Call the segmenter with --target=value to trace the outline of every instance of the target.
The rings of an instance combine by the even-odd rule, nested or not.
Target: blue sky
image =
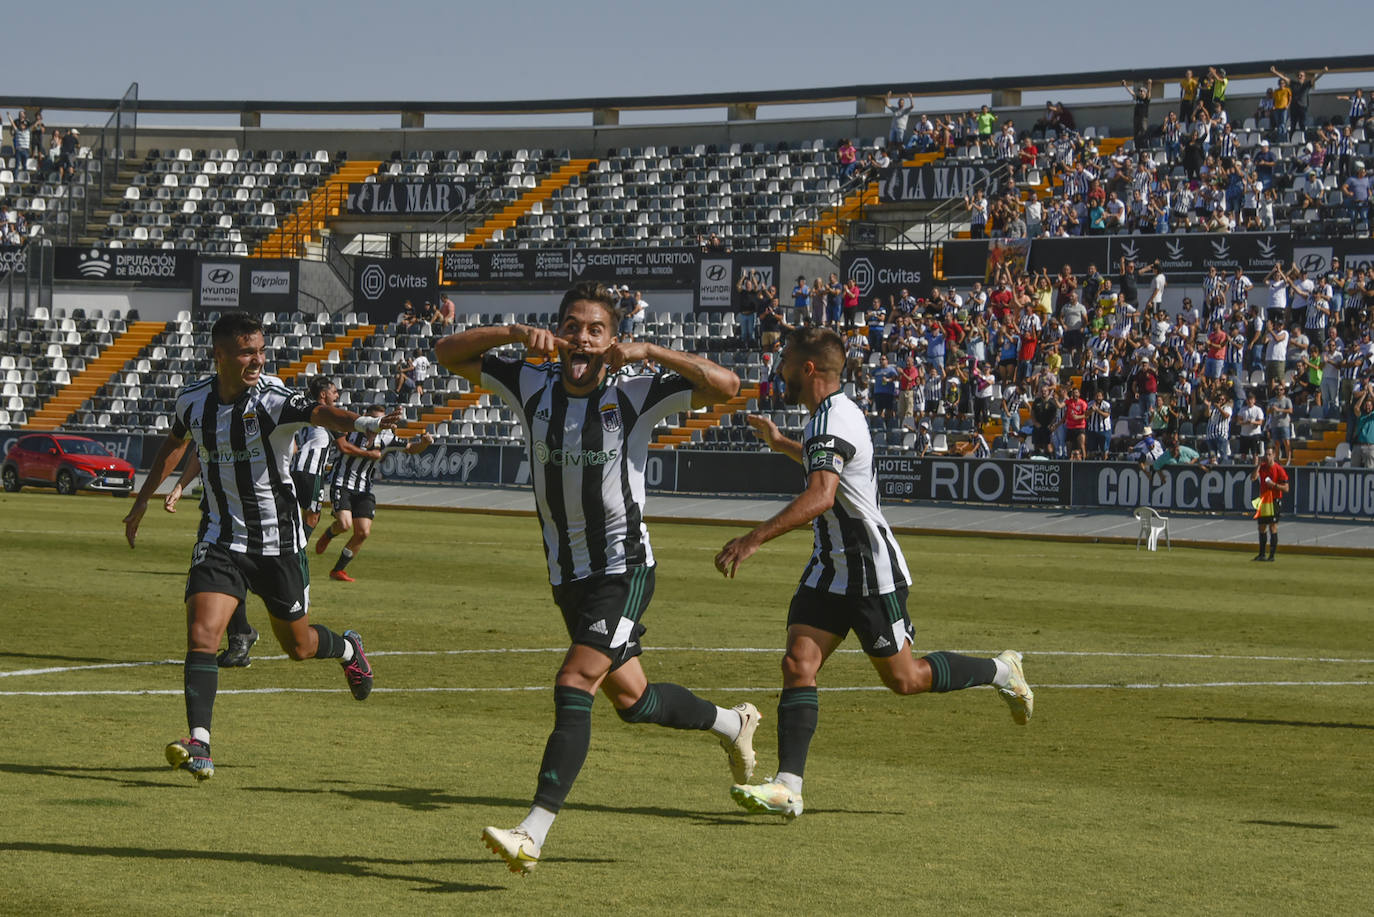
[[[1197,62],[1368,53],[1370,29],[1349,29],[1350,6],[1321,0],[1301,4],[1303,15],[1288,22],[1259,7],[1238,15],[1239,5],[1158,0],[1137,5],[1148,21],[1121,4],[1050,1],[1014,5],[818,0],[766,3],[699,0],[689,3],[522,0],[492,3],[392,0],[382,3],[242,0],[203,6],[163,0],[126,4],[80,2],[12,4],[4,16],[8,62],[0,93],[115,97],[136,80],[144,98],[502,100],[782,88],[1153,66],[1168,72]]]

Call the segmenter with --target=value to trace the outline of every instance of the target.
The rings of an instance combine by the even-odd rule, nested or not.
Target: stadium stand
[[[1032,125],[973,111],[913,116],[910,139],[862,138],[853,167],[841,163],[839,136],[708,143],[650,144],[580,151],[523,147],[397,150],[381,159],[368,151],[162,147],[132,158],[77,149],[72,171],[1,149],[0,198],[10,197],[9,229],[31,236],[63,230],[83,245],[191,250],[227,256],[303,257],[340,212],[349,185],[450,178],[474,183],[483,203],[458,229],[440,235],[444,249],[693,246],[712,233],[736,251],[834,251],[852,220],[894,213],[899,236],[923,230],[940,266],[939,241],[985,234],[1035,238],[1164,232],[1221,232],[1243,228],[1289,230],[1298,238],[1369,235],[1369,206],[1347,184],[1374,151],[1353,106],[1348,125],[1329,118],[1291,133],[1263,110],[1240,111],[1249,101],[1232,100],[1231,109],[1190,111],[1178,126],[1158,116],[1133,137],[1097,124],[1079,128],[1062,105]],[[1046,313],[1031,332],[1017,324],[1041,302],[1033,277],[1009,277],[1015,322],[966,291],[912,304],[864,304],[848,376],[851,395],[872,406],[878,357],[917,357],[922,410],[872,417],[874,443],[886,451],[960,451],[986,441],[995,455],[1017,455],[1030,406],[1021,402],[1002,421],[1001,398],[1014,380],[1001,376],[984,389],[979,362],[993,363],[1006,340],[1057,344]],[[164,323],[129,323],[119,315],[67,316],[54,309],[15,319],[3,349],[4,423],[11,427],[138,430],[163,428],[178,386],[206,366],[213,311]],[[346,311],[335,315],[268,314],[269,344],[279,373],[292,380],[326,372],[339,378],[346,404],[391,400],[391,366],[397,353],[428,345],[434,335],[476,322],[514,320],[514,315],[461,316],[454,326],[375,324]],[[730,409],[668,419],[655,437],[658,448],[758,449],[737,409],[762,410],[795,435],[803,417],[780,403],[773,361],[727,312],[658,312],[645,323],[646,339],[707,354],[740,374],[746,387]],[[1198,354],[1204,335],[1174,328],[1152,342],[1143,318],[1114,337],[1104,383],[1112,403],[1112,452],[1122,455],[1152,418],[1137,396],[1142,356],[1176,358],[1187,388],[1180,439],[1206,441]],[[410,426],[433,425],[437,435],[455,443],[514,442],[520,433],[508,411],[440,370],[429,389],[405,405]],[[888,156],[904,167],[937,163],[993,169],[986,222],[958,200],[922,207],[891,207],[879,197],[879,173]],[[1090,353],[1081,348],[1042,346],[1017,381],[1022,391],[1095,381]],[[1309,395],[1295,399],[1295,461],[1329,460],[1346,433]],[[1374,277],[1347,270],[1326,298],[1347,303],[1337,326],[1341,351],[1371,364],[1360,343]],[[1271,394],[1248,356],[1235,362],[1229,397],[1257,389],[1264,408]],[[1221,310],[1232,348],[1246,316]],[[1305,367],[1291,354],[1284,369],[1291,383]],[[811,318],[792,310],[783,290],[783,313],[793,324]],[[1089,302],[1089,323],[1113,314]],[[945,356],[931,358],[931,335]]]

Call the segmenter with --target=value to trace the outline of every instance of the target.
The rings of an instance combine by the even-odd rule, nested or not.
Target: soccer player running
[[[300,429],[294,437],[296,450],[291,459],[291,476],[303,516],[304,534],[307,540],[318,521],[320,509],[319,497],[321,472],[332,440],[323,427],[307,426]],[[222,667],[251,667],[250,651],[261,635],[247,621],[246,602],[241,599],[227,625],[227,648],[217,655],[217,666]],[[181,476],[164,500],[164,509],[169,513],[175,513],[177,504],[190,482],[201,474],[201,465],[197,454],[193,452],[188,458]],[[338,388],[328,376],[313,376],[308,384],[308,392],[312,400],[332,407],[338,399]],[[284,386],[279,377],[263,374],[259,381]],[[208,511],[203,489],[200,508],[203,514]]]
[[[593,695],[602,690],[623,721],[716,733],[727,753],[735,783],[747,780],[756,761],[751,741],[760,716],[751,703],[725,710],[673,683],[649,683],[640,662],[643,615],[654,592],[655,564],[643,515],[648,447],[655,423],[669,415],[726,401],[738,393],[739,377],[709,360],[642,341],[617,341],[617,295],[598,283],[583,282],[569,289],[559,305],[556,331],[520,325],[475,328],[440,340],[435,349],[440,365],[496,393],[517,412],[527,437],[534,492],[553,594],[572,642],[554,681],[554,727],[545,747],[532,808],[514,830],[486,827],[481,838],[516,874],[526,874],[537,865],[548,832],[589,752]],[[540,363],[499,356],[488,351],[511,344],[524,346],[527,359],[554,353],[558,360]],[[652,374],[634,373],[630,367],[649,359],[660,368]]]
[[[427,432],[408,439],[396,437],[392,430],[379,430],[374,432],[357,431],[337,438],[336,444],[341,456],[335,462],[331,484],[331,502],[335,519],[332,525],[317,541],[315,548],[317,554],[324,555],[332,538],[347,531],[353,532],[329,575],[331,579],[346,582],[356,581],[345,570],[370,535],[376,511],[376,502],[372,491],[376,470],[386,450],[401,446],[407,454],[417,454],[434,442],[433,436]],[[371,405],[365,410],[370,417],[381,417],[385,411],[381,405]]]
[[[782,660],[783,688],[778,706],[779,769],[775,777],[760,785],[735,784],[730,793],[745,809],[796,818],[803,812],[803,775],[809,745],[818,723],[817,674],[852,628],[883,684],[898,695],[953,691],[992,683],[1010,707],[1014,722],[1023,725],[1031,718],[1034,696],[1024,677],[1020,653],[1009,649],[992,659],[936,651],[917,660],[908,649],[915,633],[905,608],[910,577],[902,552],[879,507],[870,435],[863,412],[841,391],[844,350],[839,337],[826,329],[804,328],[791,333],[780,367],[789,404],[803,403],[811,412],[800,443],[785,437],[768,417],[750,415],[749,423],[768,446],[802,464],[808,478],[805,490],[784,509],[743,536],[730,540],[715,558],[716,567],[729,579],[764,543],[808,522],[814,525],[814,549],[789,608],[786,652]]]
[[[1279,502],[1290,486],[1287,471],[1277,462],[1275,448],[1271,443],[1258,458],[1250,479],[1259,482],[1260,490],[1255,513],[1258,529],[1259,550],[1253,561],[1274,561],[1278,542],[1277,529],[1280,516]],[[1266,533],[1268,537],[1268,553],[1266,558],[1265,551]]]
[[[395,425],[400,414],[372,418],[310,401],[262,375],[267,356],[261,322],[244,312],[223,315],[211,329],[216,374],[187,385],[178,395],[172,427],[153,460],[151,470],[123,523],[131,548],[152,495],[194,442],[201,465],[206,497],[186,587],[188,649],[184,669],[184,694],[190,736],[165,747],[167,762],[204,781],[215,773],[210,750],[211,719],[219,675],[215,654],[232,613],[250,590],[265,601],[279,643],[292,660],[339,658],[353,697],[363,701],[371,692],[373,677],[360,635],[350,629],[341,635],[309,621],[309,583],[299,511],[287,464],[294,430],[311,423],[332,429],[370,431]]]

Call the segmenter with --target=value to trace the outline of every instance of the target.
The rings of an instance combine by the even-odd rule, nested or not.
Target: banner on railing
[[[1365,271],[1374,270],[1374,240],[1366,238],[1341,238],[1329,240],[1305,240],[1294,243],[1292,261],[1299,267],[1313,275],[1320,275],[1337,268],[1337,261],[1340,270],[1352,269]]]
[[[195,260],[193,295],[193,308],[197,311],[219,311],[240,310],[257,313],[293,310],[298,300],[299,278],[299,262],[291,259],[236,259],[202,256]]]
[[[1228,275],[1238,267],[1258,283],[1278,262],[1292,263],[1295,251],[1292,237],[1288,232],[1261,233],[1126,235],[1039,239],[1031,242],[1028,263],[1032,271],[1047,270],[1054,274],[1066,264],[1076,273],[1083,274],[1093,265],[1109,277],[1117,272],[1123,259],[1146,265],[1158,260],[1166,273],[1200,275],[1214,267]],[[943,270],[946,277],[981,277],[985,275],[991,249],[999,240],[950,240],[943,245]],[[1323,248],[1314,243],[1305,251],[1312,263],[1322,260],[1329,264],[1333,248],[1329,242]],[[1374,244],[1366,243],[1364,257],[1374,262]]]
[[[841,272],[844,280],[858,283],[861,310],[867,309],[874,297],[881,297],[885,302],[892,297],[899,297],[904,288],[917,298],[926,298],[931,294],[933,283],[930,253],[924,250],[889,251],[885,250],[865,251],[845,251],[841,258]]]
[[[356,311],[367,312],[373,322],[388,322],[394,320],[408,299],[417,310],[424,302],[437,300],[437,261],[433,258],[404,258],[382,259],[358,257],[354,263],[353,292]]]
[[[344,211],[350,215],[377,216],[416,216],[439,217],[452,213],[460,214],[472,210],[478,202],[478,190],[476,184],[450,181],[424,180],[420,181],[386,181],[349,184]]]
[[[27,270],[27,246],[20,246],[0,245],[0,278],[6,277],[13,273],[19,275],[25,274]]]
[[[1250,519],[1258,489],[1251,477],[1253,466],[1171,466],[1153,474],[1127,462],[1032,461],[878,454],[874,457],[879,493],[884,501],[957,503],[1010,506],[1059,506],[1092,511],[1128,512],[1144,505],[1163,512],[1207,512],[1238,522]],[[653,491],[787,497],[800,493],[806,481],[802,469],[781,454],[677,450],[650,452],[646,465],[646,485]],[[528,450],[522,446],[462,445],[439,442],[414,455],[391,451],[382,458],[380,479],[386,483],[504,485],[529,486],[532,472]],[[1367,524],[1374,515],[1374,470],[1316,465],[1289,469],[1291,489],[1281,502],[1282,513],[1306,517],[1355,519]],[[164,437],[156,434],[84,433],[145,472]],[[25,431],[0,429],[0,455],[8,451]]]
[[[989,197],[996,194],[999,186],[994,176],[998,166],[964,165],[931,163],[918,166],[894,166],[883,173],[879,180],[879,198],[881,202],[890,203],[934,201],[961,198],[981,187]]]
[[[54,250],[54,280],[59,282],[130,283],[142,286],[187,289],[194,286],[196,251],[180,249],[132,249],[72,246],[56,246]]]
[[[566,288],[572,275],[571,250],[566,248],[550,249],[490,250],[446,251],[442,258],[440,283],[445,286],[476,290],[561,290]]]

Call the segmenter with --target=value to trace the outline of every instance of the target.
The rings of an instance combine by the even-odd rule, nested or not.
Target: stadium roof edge
[[[374,115],[401,112],[442,115],[540,114],[601,110],[651,110],[724,107],[740,105],[813,104],[882,96],[889,92],[917,96],[944,96],[1000,92],[1088,89],[1116,85],[1122,80],[1174,79],[1188,66],[1202,73],[1206,64],[1178,66],[884,84],[861,84],[833,87],[651,96],[598,97],[540,100],[475,101],[367,100],[312,101],[268,100],[251,101],[139,99],[137,106],[140,112],[217,114],[258,113]],[[1270,65],[1289,71],[1327,67],[1336,72],[1374,71],[1374,54],[1220,63],[1231,79],[1252,79],[1268,76]],[[120,100],[73,97],[0,95],[0,108],[34,107],[64,111],[113,111]]]

